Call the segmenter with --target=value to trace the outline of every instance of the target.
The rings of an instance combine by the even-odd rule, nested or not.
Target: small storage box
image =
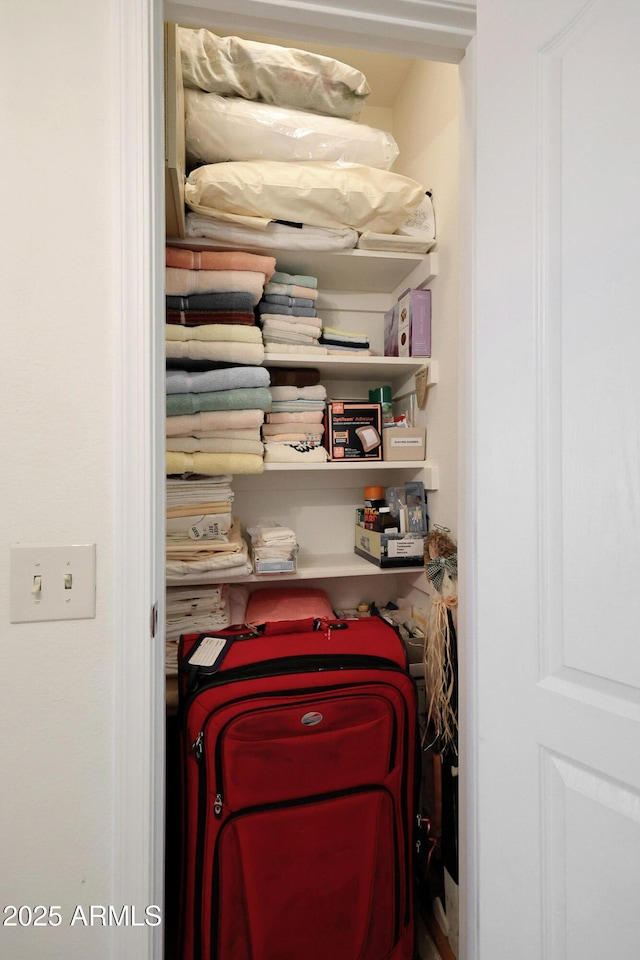
[[[257,575],[280,574],[285,573],[295,573],[297,569],[297,559],[298,547],[292,548],[289,552],[287,557],[273,557],[273,551],[268,548],[258,546],[252,549],[254,573]]]
[[[326,416],[325,443],[330,461],[351,461],[355,459],[382,460],[382,422],[381,404],[363,401],[334,401],[327,402]]]
[[[424,460],[426,453],[426,430],[422,428],[400,428],[389,427],[383,430],[383,456],[385,461]]]
[[[386,534],[366,529],[356,523],[354,552],[359,556],[382,568],[407,567],[422,567],[424,563],[424,540],[422,534]]]
[[[431,357],[431,290],[407,290],[399,299],[392,309],[385,313],[384,324],[384,350],[386,356],[415,357]]]

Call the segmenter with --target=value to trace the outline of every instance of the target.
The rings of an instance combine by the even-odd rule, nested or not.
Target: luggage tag
[[[184,660],[185,668],[188,675],[187,684],[187,689],[192,690],[195,686],[196,679],[199,674],[212,675],[218,671],[233,642],[240,640],[252,639],[258,636],[259,632],[250,626],[245,632],[239,632],[231,635],[209,634],[203,634]]]

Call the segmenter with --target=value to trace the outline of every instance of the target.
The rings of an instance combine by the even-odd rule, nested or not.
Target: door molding
[[[115,499],[114,632],[116,639],[114,731],[113,903],[135,904],[139,912],[150,904],[163,904],[164,736],[164,322],[163,20],[235,28],[268,35],[308,38],[403,55],[459,63],[475,29],[475,4],[410,0],[394,5],[394,17],[380,0],[350,0],[350,9],[325,10],[301,0],[280,3],[251,0],[202,0],[201,5],[156,0],[119,0],[117,7],[120,58],[116,75],[120,162],[120,208],[115,214],[121,266],[121,295],[115,333],[119,347],[119,365],[113,377],[119,455],[116,467]],[[476,722],[472,707],[461,721],[461,749],[467,769],[461,800],[461,877],[461,925],[467,960],[476,957],[476,851],[474,756]],[[460,576],[465,605],[473,610],[474,582],[472,404],[470,390],[460,396],[462,437],[460,499],[465,511],[459,523],[464,547]],[[113,960],[162,960],[163,926],[128,928],[126,943],[115,927],[110,951]],[[466,264],[471,274],[472,223],[468,213],[463,232]],[[467,68],[461,74],[464,97],[472,103],[473,71]],[[468,165],[463,193],[470,210],[474,186],[474,171]],[[465,144],[474,143],[473,110],[465,112]],[[461,689],[474,690],[473,664],[468,664]],[[472,363],[470,347],[461,359],[464,385]],[[158,634],[151,637],[151,609],[158,603]],[[463,306],[473,301],[469,277],[465,277]],[[472,637],[471,611],[464,629]]]
[[[120,207],[116,214],[116,237],[120,261],[120,299],[115,330],[117,366],[114,372],[114,418],[118,435],[114,498],[114,634],[115,638],[114,705],[114,783],[112,904],[134,904],[139,917],[149,904],[163,905],[164,659],[164,422],[164,331],[163,116],[163,85],[162,5],[158,0],[120,0],[116,7],[120,61],[114,67],[118,132]],[[112,960],[162,958],[162,926],[127,927],[126,942],[120,929],[114,928],[111,946]],[[159,632],[152,638],[151,613],[157,603]]]
[[[390,5],[387,0],[349,0],[344,6],[334,3],[328,6],[307,0],[201,0],[195,3],[190,0],[167,0],[164,10],[166,19],[188,26],[207,26],[221,31],[230,30],[287,38],[307,40],[312,36],[315,42],[354,47],[411,57],[456,63],[464,56],[465,49],[475,32],[476,8],[475,0],[396,0]]]

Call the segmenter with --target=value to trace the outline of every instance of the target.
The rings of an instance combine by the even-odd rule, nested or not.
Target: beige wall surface
[[[0,4],[0,77],[3,141],[3,197],[0,266],[4,339],[2,352],[2,427],[4,458],[0,520],[4,543],[0,556],[0,591],[2,695],[0,699],[0,862],[1,905],[58,907],[62,920],[58,926],[0,926],[0,955],[14,960],[69,959],[104,956],[105,931],[70,922],[76,905],[109,904],[111,894],[113,649],[111,568],[113,516],[114,452],[117,444],[112,393],[114,373],[113,340],[119,279],[114,211],[118,204],[116,162],[118,119],[114,109],[114,65],[118,63],[110,0],[69,0],[55,4],[28,1]],[[10,624],[8,585],[11,543],[67,544],[76,542],[97,544],[97,611],[95,619]]]
[[[458,354],[459,226],[459,145],[458,106],[459,86],[458,67],[450,64],[416,61],[399,94],[393,109],[394,136],[401,151],[393,171],[413,178],[432,191],[436,223],[438,274],[432,283],[432,352],[440,367],[440,383],[430,391],[427,403],[428,422],[427,457],[439,465],[439,489],[429,495],[431,520],[455,530],[457,520]]]

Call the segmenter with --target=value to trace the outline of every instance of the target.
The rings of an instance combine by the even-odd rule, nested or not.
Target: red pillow
[[[246,623],[256,625],[271,622],[304,620],[310,618],[323,618],[336,619],[326,591],[316,588],[296,587],[260,588],[252,593],[249,599],[246,612]]]

